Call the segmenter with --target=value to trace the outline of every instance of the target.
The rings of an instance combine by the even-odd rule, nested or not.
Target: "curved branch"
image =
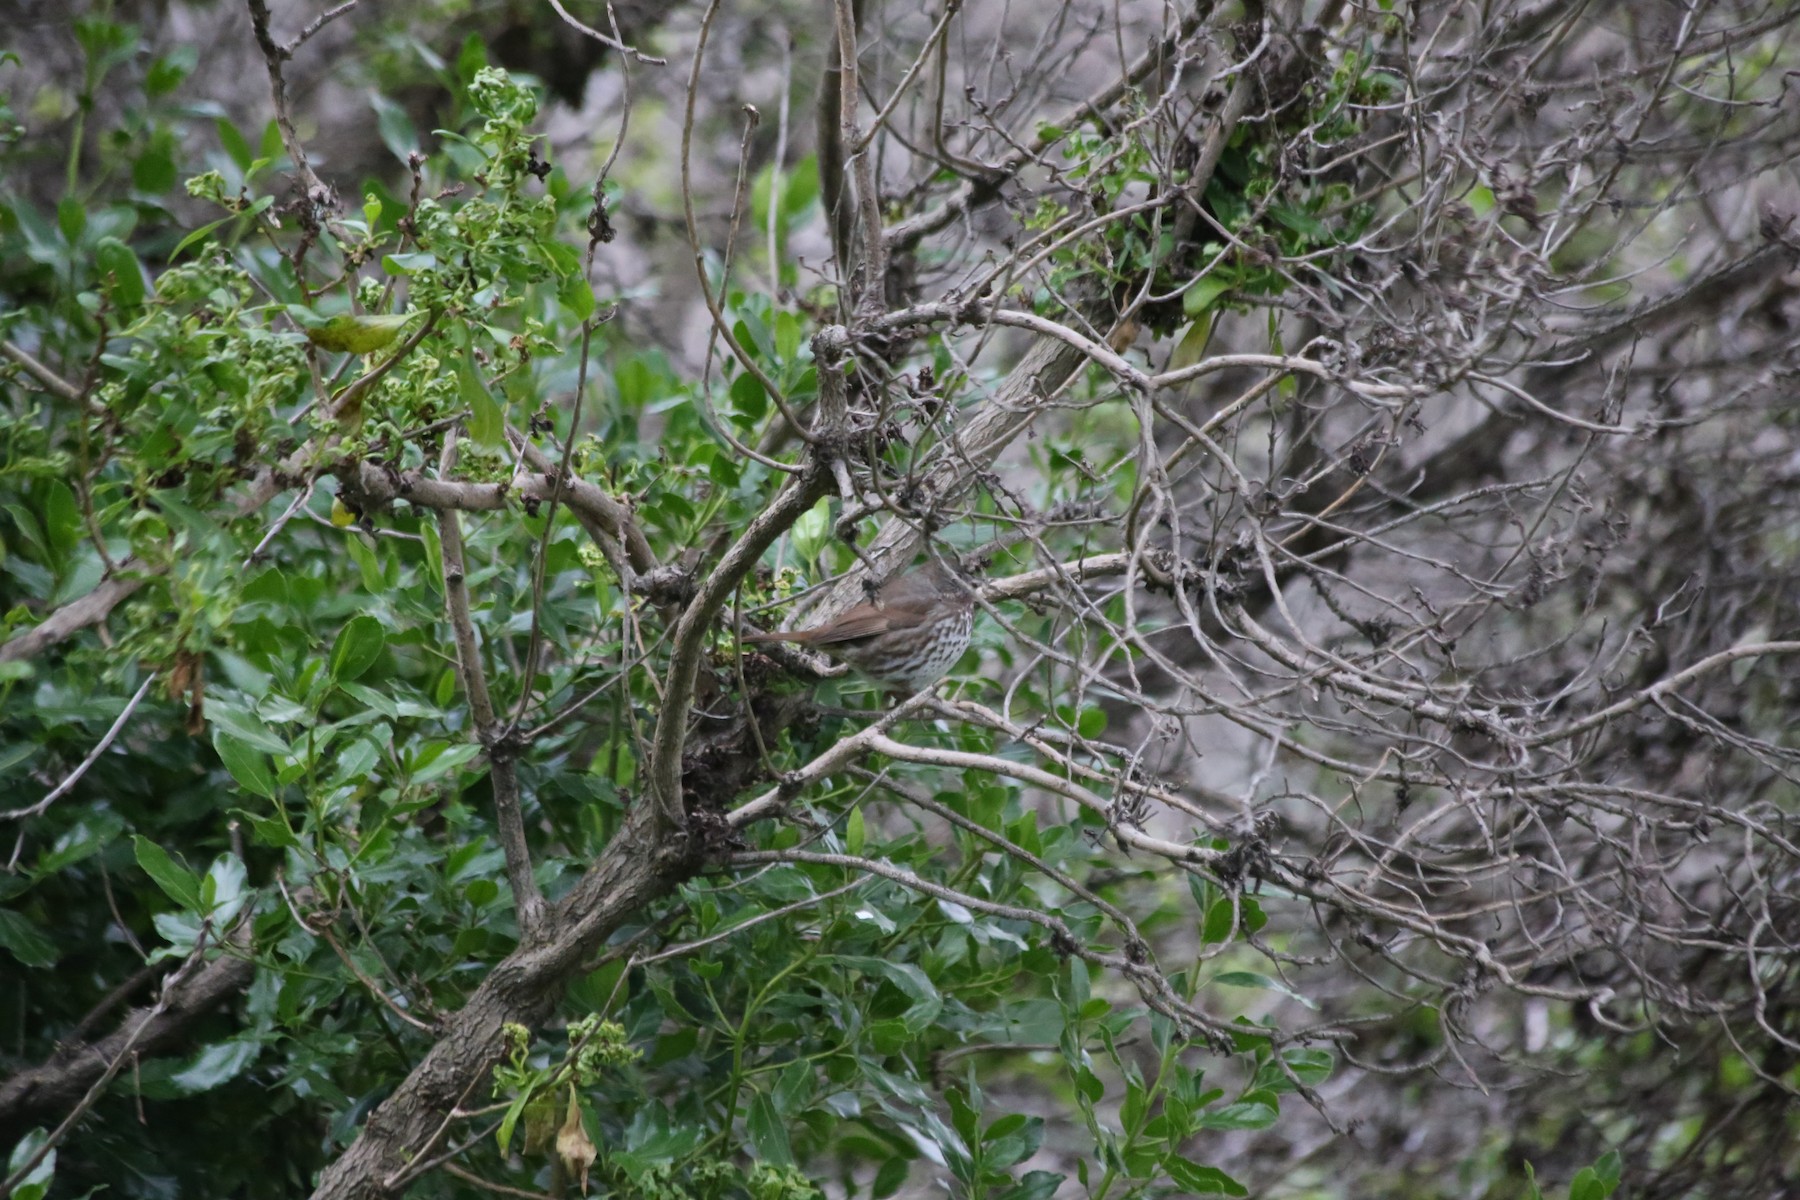
[[[156,1004],[129,1011],[114,1032],[96,1042],[65,1044],[43,1064],[16,1072],[0,1083],[0,1128],[74,1107],[103,1079],[110,1080],[131,1056],[155,1053],[174,1045],[196,1021],[247,987],[254,976],[254,964],[240,953],[248,944],[250,921],[244,920],[228,938],[230,950],[206,962],[198,955],[168,979]]]
[[[490,694],[470,612],[460,517],[454,508],[438,510],[445,602],[455,644],[457,671],[466,694],[476,736],[486,753],[492,772],[496,826],[500,836],[509,886],[514,898],[522,939],[529,943],[542,933],[546,903],[535,879],[524,828],[516,763],[517,743],[505,738]],[[439,468],[446,473],[455,461],[457,443],[454,429],[446,436]]]
[[[117,605],[141,588],[157,571],[148,569],[135,560],[127,558],[120,563],[120,568],[132,571],[129,575],[121,574],[103,581],[87,594],[60,607],[39,624],[19,633],[0,646],[0,663],[31,659],[82,629],[103,622]]]
[[[553,466],[540,450],[526,442],[526,460],[535,467],[541,458],[546,470],[505,483],[478,483],[432,478],[415,469],[397,471],[365,461],[343,462],[335,472],[346,487],[346,498],[366,510],[385,508],[398,499],[417,507],[432,510],[499,511],[508,508],[514,497],[547,502],[557,491]],[[642,573],[656,568],[657,559],[624,505],[596,485],[573,477],[562,484],[560,500],[574,510],[591,536],[609,538],[624,547],[632,567]]]
[[[486,1074],[503,1050],[505,1024],[539,1025],[551,1013],[568,980],[611,933],[698,871],[701,860],[679,839],[666,838],[650,805],[639,805],[595,864],[550,915],[542,942],[522,945],[494,968],[460,1011],[446,1021],[446,1031],[393,1092],[377,1107],[352,1145],[324,1171],[314,1192],[314,1200],[371,1200],[391,1194],[390,1180],[400,1179],[442,1127],[445,1120]]]
[[[681,783],[681,759],[698,670],[705,642],[727,600],[771,544],[829,491],[830,473],[814,466],[801,476],[789,478],[775,498],[728,551],[683,612],[673,633],[674,643],[652,744],[649,795],[663,831],[672,834],[685,828],[686,820]]]

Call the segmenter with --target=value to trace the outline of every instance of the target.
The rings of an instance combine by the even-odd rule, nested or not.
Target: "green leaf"
[[[23,915],[9,909],[0,909],[0,945],[8,949],[18,961],[27,967],[44,968],[53,966],[59,956],[55,943]]]
[[[136,256],[126,244],[114,237],[102,237],[97,244],[95,251],[95,263],[98,274],[104,279],[111,276],[111,296],[122,309],[135,309],[143,303],[146,292],[143,272]]]
[[[253,748],[272,754],[290,754],[291,749],[287,742],[274,733],[256,714],[226,701],[208,701],[207,717],[215,726],[223,728],[236,739]]]
[[[169,1081],[181,1095],[193,1095],[212,1089],[237,1077],[253,1063],[261,1052],[261,1045],[250,1036],[243,1039],[207,1046],[185,1067],[170,1077]]]
[[[896,1193],[905,1182],[909,1172],[910,1164],[907,1158],[896,1156],[885,1160],[877,1171],[871,1187],[871,1200],[885,1200]]]
[[[830,499],[822,499],[796,520],[790,531],[790,538],[796,553],[809,564],[816,563],[829,535]]]
[[[378,594],[386,589],[381,567],[365,536],[358,531],[349,531],[345,539],[346,550],[358,568],[364,591],[373,594]]]
[[[276,785],[269,762],[262,752],[228,732],[223,726],[215,726],[213,732],[213,744],[227,770],[240,787],[256,795],[269,799],[274,798]]]
[[[733,379],[729,390],[734,416],[738,425],[745,427],[753,425],[767,414],[769,407],[768,393],[756,375],[744,371]]]
[[[82,818],[58,836],[53,844],[41,852],[33,869],[33,874],[42,877],[84,860],[110,847],[124,830],[124,821],[112,811],[103,809]]]
[[[329,661],[329,672],[334,681],[354,680],[366,672],[380,656],[385,646],[385,636],[380,622],[374,617],[364,614],[352,618],[341,630],[335,642]]]
[[[852,810],[846,822],[845,835],[845,844],[847,853],[860,856],[864,844],[865,834],[865,824],[862,811],[859,807]]]
[[[986,1165],[995,1169],[1004,1169],[1023,1161],[1037,1152],[1043,1140],[1044,1132],[1044,1121],[1041,1117],[1012,1114],[994,1123],[983,1137],[984,1147],[983,1160]]]
[[[534,1095],[530,1088],[523,1088],[512,1100],[496,1132],[496,1136],[499,1147],[503,1154],[508,1151],[513,1133],[519,1119]]]
[[[816,157],[809,155],[797,162],[785,178],[782,190],[781,208],[784,219],[790,223],[795,221],[819,198],[820,186]]]
[[[420,140],[411,118],[401,106],[378,91],[370,91],[370,102],[376,113],[378,130],[382,141],[401,163],[407,163],[410,154],[420,148]]]
[[[155,59],[145,74],[144,86],[147,97],[154,99],[170,94],[184,81],[194,68],[198,60],[197,48],[192,45],[182,45],[171,50],[169,54]]]
[[[149,137],[132,163],[132,185],[140,192],[154,196],[170,191],[175,186],[178,176],[176,160],[177,146],[172,131],[166,128],[158,128]]]
[[[1247,1189],[1229,1175],[1215,1167],[1199,1165],[1180,1155],[1171,1153],[1162,1159],[1162,1165],[1172,1181],[1185,1191],[1194,1195],[1221,1194],[1240,1197],[1248,1194]]]
[[[400,715],[400,709],[393,699],[384,693],[355,682],[342,681],[339,686],[343,691],[374,711],[391,720],[397,719]]]
[[[1619,1185],[1621,1172],[1621,1158],[1615,1150],[1605,1155],[1592,1166],[1583,1168],[1572,1178],[1568,1200],[1606,1200]]]
[[[792,1063],[780,1074],[772,1098],[777,1113],[785,1119],[790,1118],[803,1110],[813,1097],[814,1087],[814,1073],[810,1064],[802,1059]]]
[[[409,773],[409,779],[414,783],[426,783],[441,777],[473,760],[481,753],[481,746],[474,744],[464,744],[453,746],[441,741],[435,741],[427,745],[415,760],[415,764]]]
[[[232,809],[233,815],[250,824],[253,837],[259,844],[279,849],[295,848],[301,844],[298,839],[280,818],[263,816],[243,809]]]
[[[1188,319],[1196,318],[1207,312],[1220,297],[1230,290],[1232,283],[1221,278],[1219,274],[1213,273],[1195,281],[1183,294],[1183,310]]]
[[[746,1120],[746,1126],[753,1150],[758,1158],[779,1165],[794,1165],[794,1160],[785,1123],[780,1117],[770,1096],[759,1091],[751,1101]]]
[[[438,268],[437,256],[431,252],[419,251],[385,255],[381,259],[383,269],[389,274],[399,276],[409,276]]]
[[[221,226],[232,220],[232,217],[223,217],[208,223],[191,232],[178,243],[168,256],[168,260],[171,264],[181,255],[184,250],[201,241]]]
[[[33,757],[39,750],[38,746],[25,742],[20,742],[7,746],[0,746],[0,778],[4,776]]]
[[[247,140],[234,124],[224,118],[219,118],[216,126],[221,145],[229,157],[240,171],[247,171],[256,157]]]
[[[133,836],[135,858],[141,867],[170,899],[189,912],[199,913],[201,909],[200,879],[194,872],[179,864],[157,844],[141,836]]]
[[[884,977],[914,1001],[916,1006],[933,1006],[941,1008],[942,998],[929,976],[915,964],[861,956],[840,956],[837,961],[866,975]]]
[[[574,1002],[593,1012],[605,1012],[621,1006],[632,997],[629,982],[621,982],[626,973],[627,961],[623,958],[619,958],[591,972],[571,985],[570,995]]]
[[[464,403],[468,405],[471,413],[468,425],[469,437],[482,446],[501,446],[504,442],[504,416],[498,404],[482,381],[472,361],[466,361],[458,370],[460,396]]]
[[[1278,992],[1298,1001],[1309,1008],[1317,1009],[1316,1003],[1302,994],[1272,978],[1255,972],[1243,971],[1233,971],[1220,973],[1212,979],[1214,983],[1231,986]]]
[[[1056,1173],[1034,1170],[1027,1173],[1017,1185],[999,1193],[995,1200],[1051,1200],[1067,1177]]]
[[[245,889],[247,873],[241,860],[231,853],[223,853],[215,859],[201,883],[200,893],[204,913],[222,925],[233,921],[249,893]]]
[[[53,1180],[57,1158],[57,1151],[52,1149],[20,1180],[12,1194],[13,1200],[41,1200]],[[38,1127],[28,1132],[14,1148],[9,1158],[5,1174],[9,1177],[19,1171],[49,1140],[45,1129]]]
[[[1212,944],[1224,941],[1231,937],[1237,918],[1237,908],[1230,897],[1224,897],[1213,902],[1207,910],[1202,930],[1202,940],[1204,944]]]
[[[87,225],[88,216],[86,206],[74,197],[65,197],[57,206],[57,226],[70,246],[78,242]]]
[[[579,272],[568,276],[558,289],[558,298],[578,322],[586,322],[593,314],[597,308],[592,286]]]
[[[1206,1111],[1200,1115],[1196,1123],[1196,1128],[1218,1130],[1252,1130],[1266,1128],[1274,1123],[1278,1115],[1276,1109],[1264,1103],[1237,1103]]]
[[[1327,242],[1330,238],[1330,231],[1326,225],[1317,218],[1301,209],[1290,205],[1274,204],[1269,207],[1269,214],[1279,223],[1291,230],[1315,242]]]

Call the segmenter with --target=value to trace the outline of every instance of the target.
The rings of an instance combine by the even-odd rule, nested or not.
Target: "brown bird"
[[[949,566],[935,560],[886,580],[868,601],[856,605],[833,620],[806,630],[748,635],[743,640],[748,643],[788,642],[819,648],[889,688],[915,693],[939,681],[963,654],[971,639],[974,591]]]

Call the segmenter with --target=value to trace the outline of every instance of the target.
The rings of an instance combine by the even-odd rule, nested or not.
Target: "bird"
[[[745,643],[787,642],[820,649],[890,689],[911,694],[936,684],[960,658],[970,642],[974,602],[973,589],[947,564],[934,560],[886,579],[869,599],[821,625],[802,630],[748,635]]]

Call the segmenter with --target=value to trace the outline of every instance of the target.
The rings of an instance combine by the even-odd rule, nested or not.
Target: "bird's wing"
[[[859,640],[885,632],[890,628],[891,614],[889,609],[879,608],[870,604],[861,604],[854,607],[828,626],[808,632],[807,643],[815,645],[825,645]]]

